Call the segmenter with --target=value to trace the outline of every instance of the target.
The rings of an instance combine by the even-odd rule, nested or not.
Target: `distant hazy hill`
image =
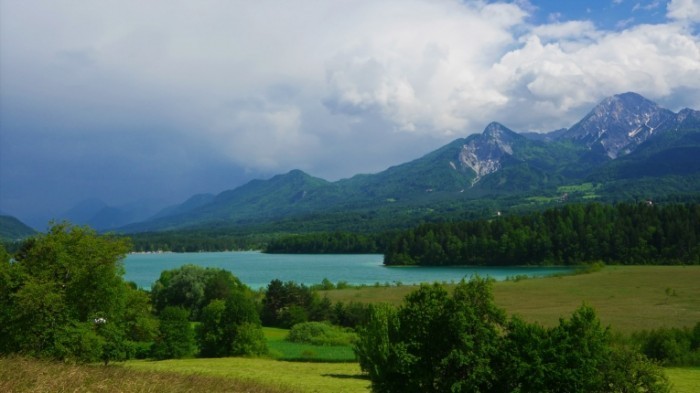
[[[361,227],[358,222],[376,220],[389,227],[409,220],[418,221],[439,215],[444,217],[487,204],[499,206],[526,206],[537,201],[558,200],[569,194],[566,190],[595,189],[585,197],[615,200],[638,196],[645,197],[700,193],[700,112],[689,109],[674,113],[634,93],[625,93],[605,99],[572,127],[543,134],[517,133],[498,123],[490,123],[482,133],[456,140],[416,160],[395,166],[376,174],[356,176],[335,182],[328,182],[297,170],[265,180],[257,180],[215,196],[196,196],[182,204],[162,211],[151,220],[121,228],[128,232],[199,228],[240,228],[267,226],[267,231],[286,230],[305,231],[328,227]]]
[[[60,219],[65,219],[75,224],[82,225],[88,225],[93,228],[99,230],[111,230],[132,223],[142,221],[154,216],[162,206],[151,201],[140,201],[118,206],[111,206],[96,198],[92,198],[80,202],[60,216]],[[184,204],[187,208],[190,205]]]
[[[33,235],[37,232],[14,217],[6,215],[0,215],[0,240],[7,241],[14,241],[23,239]]]

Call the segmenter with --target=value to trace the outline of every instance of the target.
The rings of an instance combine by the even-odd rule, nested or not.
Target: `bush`
[[[639,333],[633,336],[633,341],[636,341],[640,347],[642,353],[648,357],[666,366],[700,366],[700,322],[698,322],[693,329],[667,328],[662,328]]]
[[[263,331],[259,323],[255,323],[245,322],[235,327],[235,338],[232,343],[231,348],[231,355],[237,356],[246,355],[265,355],[268,351],[266,340]]]
[[[356,334],[349,329],[345,329],[322,322],[305,322],[293,326],[289,333],[287,340],[291,342],[330,346],[333,345],[350,345],[356,341]]]
[[[364,303],[353,301],[346,304],[342,302],[338,302],[333,305],[330,319],[333,324],[344,327],[355,328],[364,324],[368,321],[370,312],[370,306]]]

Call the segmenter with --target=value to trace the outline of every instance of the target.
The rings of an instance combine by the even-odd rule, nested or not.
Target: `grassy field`
[[[359,366],[355,361],[355,356],[351,346],[319,346],[285,341],[290,330],[265,327],[264,331],[272,359],[246,358],[194,359],[159,361],[131,361],[124,364],[128,368],[151,371],[158,371],[231,378],[253,383],[258,382],[273,388],[283,387],[291,391],[302,392],[368,392],[369,381],[361,374]]]
[[[351,346],[321,346],[293,343],[284,340],[289,331],[285,329],[263,328],[273,359],[241,358],[199,359],[187,359],[160,361],[131,361],[107,367],[99,366],[79,366],[21,358],[0,358],[0,392],[201,392],[238,392],[261,393],[294,392],[368,392],[369,381],[362,376]]]
[[[608,266],[597,272],[578,275],[530,279],[517,281],[497,282],[494,286],[494,296],[497,304],[511,314],[517,314],[529,321],[535,321],[548,326],[555,325],[560,317],[567,317],[583,302],[594,307],[603,323],[611,326],[615,331],[626,332],[663,327],[691,327],[700,320],[700,266]],[[385,302],[398,305],[408,293],[416,288],[412,286],[397,287],[368,287],[326,291],[322,293],[334,301]]]
[[[673,385],[673,391],[677,393],[694,393],[700,391],[700,368],[667,368],[665,371],[670,380]]]
[[[218,359],[191,359],[156,361],[130,361],[125,363],[124,367],[136,370],[183,373],[189,375],[193,375],[216,377],[225,377],[250,382],[258,382],[273,388],[285,387],[286,391],[299,392],[368,392],[369,381],[361,374],[358,363],[321,363],[291,362],[268,359],[248,358],[222,358]]]
[[[320,346],[308,344],[289,342],[285,340],[290,330],[265,327],[264,331],[270,351],[270,356],[278,360],[296,361],[335,362],[355,362],[355,356],[351,346]]]

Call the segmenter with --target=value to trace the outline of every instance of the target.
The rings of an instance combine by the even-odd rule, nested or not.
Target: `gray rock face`
[[[495,172],[501,168],[501,161],[504,156],[513,154],[513,143],[516,138],[522,137],[498,123],[495,122],[488,125],[482,134],[470,139],[467,143],[464,144],[458,156],[458,163],[463,168],[470,168],[477,174],[472,183],[473,184],[477,183],[482,177]],[[453,168],[457,169],[455,164],[451,163]]]
[[[665,131],[672,127],[676,120],[676,115],[669,110],[665,109],[635,93],[626,93],[606,98],[578,123],[559,136],[559,140],[568,139],[578,143],[582,143],[590,149],[600,145],[609,158],[614,159],[620,156],[628,154],[656,133]]]

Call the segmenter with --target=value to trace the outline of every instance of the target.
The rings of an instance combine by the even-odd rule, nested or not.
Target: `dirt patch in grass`
[[[74,365],[51,361],[45,361],[13,356],[0,359],[0,392],[9,393],[31,392],[36,393],[81,392],[119,392],[128,393],[145,392],[154,393],[235,392],[262,393],[281,393],[290,391],[289,387],[277,387],[257,381],[244,380],[192,373],[182,374],[173,372],[139,371],[117,365],[104,366],[100,365]]]

